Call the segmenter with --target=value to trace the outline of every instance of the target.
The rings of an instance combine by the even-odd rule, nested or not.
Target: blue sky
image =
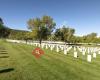
[[[0,0],[0,17],[3,18],[5,25],[11,28],[16,29],[27,30],[27,21],[31,18],[40,17],[44,15],[48,15],[52,17],[56,23],[57,24],[56,28],[62,27],[60,26],[63,24],[65,24],[76,30],[76,35],[83,35],[88,34],[92,32],[94,32],[98,33],[99,36],[100,34],[100,0]]]

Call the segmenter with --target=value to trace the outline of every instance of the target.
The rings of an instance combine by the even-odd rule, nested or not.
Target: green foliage
[[[63,35],[63,34],[60,28],[58,29],[56,29],[55,34],[55,39],[58,40],[63,41],[64,40]]]
[[[90,33],[90,34],[83,36],[83,42],[90,43],[94,43],[97,37],[97,33]]]
[[[49,16],[45,16],[47,15],[43,16],[42,18],[38,18],[30,19],[28,22],[28,28],[32,30],[33,36],[34,38],[39,40],[40,42],[41,45],[41,42],[44,38],[44,40],[48,38],[49,34],[50,36],[53,30],[55,25],[56,25],[52,18]]]
[[[4,28],[4,27],[1,23],[0,26],[0,30]]]
[[[34,40],[32,39],[37,40],[39,40],[41,44],[42,39],[43,40],[49,40],[62,41],[70,43],[70,42],[73,43],[100,43],[100,37],[97,37],[97,33],[93,33],[95,32],[82,36],[83,37],[75,36],[74,37],[75,29],[64,26],[61,27],[63,28],[56,29],[54,34],[53,31],[55,28],[56,24],[53,19],[54,18],[52,18],[49,16],[45,16],[47,15],[43,16],[40,18],[29,19],[28,23],[27,21],[28,25],[28,29],[32,30],[31,31],[17,30],[12,29],[8,28],[5,26],[3,21],[1,17],[0,20],[0,38],[8,38],[12,39],[25,40],[31,40],[29,39]]]
[[[28,39],[30,35],[29,36],[28,31],[19,30],[15,30],[11,29],[10,31],[9,38],[11,39],[24,40]]]
[[[0,24],[3,24],[3,21],[1,17],[0,20]]]
[[[9,34],[9,28],[6,27],[2,24],[0,24],[0,38],[7,38]]]
[[[71,28],[64,26],[61,28],[56,30],[55,35],[57,38],[57,40],[61,40],[67,42],[71,42],[71,38],[72,38],[75,32],[75,30]]]
[[[81,37],[77,36],[74,36],[75,30],[71,28],[67,27],[67,29],[64,25],[62,28],[56,29],[55,33],[53,34],[55,35],[53,40],[62,41],[74,43],[100,43],[100,37],[97,37],[97,33],[91,33],[84,36],[79,36]]]

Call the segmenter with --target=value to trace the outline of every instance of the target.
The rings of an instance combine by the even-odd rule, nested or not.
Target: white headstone
[[[64,50],[64,54],[66,55],[67,54],[67,50],[65,48]]]
[[[38,46],[37,42],[36,45],[37,46]]]
[[[56,51],[59,52],[59,48],[57,44],[56,49]]]
[[[67,51],[70,51],[72,47],[72,46],[68,47],[67,46]],[[75,49],[75,51],[76,51],[76,50]]]
[[[74,51],[76,51],[76,47],[74,47]]]
[[[48,49],[48,45],[46,43],[46,49]]]
[[[62,45],[61,50],[63,50],[63,46]]]
[[[61,46],[62,45],[58,44],[59,48],[61,48]]]
[[[53,43],[52,45],[53,49],[55,46]]]
[[[90,62],[91,62],[92,57],[91,56],[89,53],[87,56],[87,61]]]
[[[44,44],[41,44],[42,48],[44,48]]]
[[[94,51],[93,56],[93,58],[96,58],[96,53]]]
[[[98,54],[100,54],[100,51],[98,51]]]
[[[82,51],[82,54],[85,55],[85,51]]]
[[[52,44],[50,48],[51,48],[52,51],[53,49],[53,45]]]
[[[50,44],[47,45],[50,47]]]
[[[77,58],[77,52],[75,51],[74,53],[74,57]]]
[[[39,47],[42,45],[38,44]]]
[[[90,50],[88,46],[87,51],[89,54],[90,52]]]

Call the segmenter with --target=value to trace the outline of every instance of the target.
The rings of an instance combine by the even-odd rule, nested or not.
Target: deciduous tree
[[[54,18],[52,18],[49,16],[45,16],[47,15],[43,16],[42,18],[34,18],[29,20],[28,23],[28,28],[32,30],[32,31],[34,38],[39,40],[39,41],[41,45],[41,41],[44,39],[47,39],[48,36],[52,34],[51,33],[53,30],[56,24],[55,23],[53,19]]]

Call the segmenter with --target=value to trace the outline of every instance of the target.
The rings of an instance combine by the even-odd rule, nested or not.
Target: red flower
[[[40,58],[40,56],[44,54],[44,51],[40,48],[35,48],[32,52],[32,53],[36,58]]]

